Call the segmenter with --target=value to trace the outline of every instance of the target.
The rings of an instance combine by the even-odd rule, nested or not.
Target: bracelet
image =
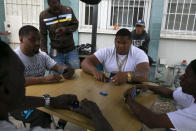
[[[127,81],[130,82],[131,82],[132,77],[130,72],[128,72],[127,75]]]

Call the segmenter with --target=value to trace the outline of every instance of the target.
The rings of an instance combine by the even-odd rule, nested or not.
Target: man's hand
[[[58,82],[63,78],[59,75],[51,74],[44,77],[44,83],[54,83]]]
[[[93,73],[93,75],[96,80],[106,82],[106,77],[103,72],[99,71],[100,70],[95,70]]]
[[[152,86],[148,85],[139,84],[135,86],[136,88],[141,90],[142,92],[146,92],[146,91],[150,89],[148,88]]]
[[[115,76],[111,78],[112,82],[117,85],[123,84],[127,82],[127,79],[128,75],[127,77],[127,72],[111,72],[117,75],[115,75]]]
[[[72,104],[75,102],[79,101],[78,100],[76,95],[68,94],[64,94],[56,97],[51,98],[51,107],[59,109],[70,109]]]
[[[68,71],[66,73],[62,74],[65,79],[69,79],[73,76],[75,71],[73,71],[75,70],[69,67],[66,67],[68,68],[64,68]]]
[[[55,33],[60,35],[65,33],[66,32],[66,28],[64,27],[59,27],[61,28],[57,28],[55,31]]]
[[[76,109],[75,110],[75,111],[84,115],[91,118],[93,120],[93,124],[95,128],[95,131],[113,131],[112,127],[111,126],[107,120],[106,120],[96,103],[93,102],[86,99],[85,99],[83,100],[82,100],[80,104],[80,108]]]
[[[76,109],[75,110],[75,111],[91,118],[98,116],[102,113],[101,112],[99,108],[96,103],[93,102],[86,99],[85,99],[83,100],[82,100],[80,104],[80,108]]]
[[[128,104],[135,99],[133,97],[134,93],[134,90],[136,89],[133,88],[128,89],[127,92],[126,90],[124,94],[125,102],[127,102]],[[136,93],[136,92],[135,91],[135,93]]]

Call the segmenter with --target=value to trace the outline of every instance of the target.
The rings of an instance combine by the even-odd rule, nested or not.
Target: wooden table
[[[111,83],[106,83],[100,82],[95,80],[91,75],[87,74],[80,70],[76,70],[76,72],[72,80],[63,80],[62,82],[54,84],[49,84],[30,86],[26,88],[26,96],[41,96],[44,94],[49,94],[52,96],[57,96],[63,94],[76,94],[80,100],[86,98],[93,101],[97,103],[106,118],[112,126],[115,131],[139,131],[141,127],[141,123],[134,115],[129,108],[127,104],[124,103],[123,98],[123,93],[129,88],[134,85],[129,84],[125,84],[120,86],[116,86]],[[90,130],[94,130],[94,128],[91,120],[82,115],[68,110],[56,109],[47,109],[43,107],[39,109],[52,115],[54,115],[62,119],[73,123],[82,127]],[[149,108],[153,103],[157,96],[153,94],[141,94],[136,97],[136,100],[140,103]],[[108,92],[108,96],[103,96],[98,93],[102,91]],[[149,84],[151,83],[146,83]]]

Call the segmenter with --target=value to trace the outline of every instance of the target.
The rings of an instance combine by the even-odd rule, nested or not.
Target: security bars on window
[[[108,12],[107,11],[108,15],[107,21],[109,21],[109,25],[107,26],[114,27],[115,25],[119,25],[119,27],[133,27],[138,19],[144,19],[146,22],[148,17],[148,13],[147,11],[149,7],[149,0],[107,0],[108,6],[110,8]],[[92,5],[86,5],[85,10],[86,11],[85,16],[85,25],[91,25],[92,23],[92,13],[93,9]]]
[[[164,15],[165,19],[164,26],[164,30],[167,31],[174,31],[177,33],[191,33],[196,32],[196,0],[167,0],[167,10],[165,10]]]

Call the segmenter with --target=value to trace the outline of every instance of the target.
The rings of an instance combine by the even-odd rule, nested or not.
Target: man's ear
[[[20,36],[19,39],[21,44],[22,42],[23,44],[23,37]]]
[[[115,36],[114,43],[115,43],[117,38]]]
[[[133,42],[132,38],[130,41],[130,44],[134,43]]]

